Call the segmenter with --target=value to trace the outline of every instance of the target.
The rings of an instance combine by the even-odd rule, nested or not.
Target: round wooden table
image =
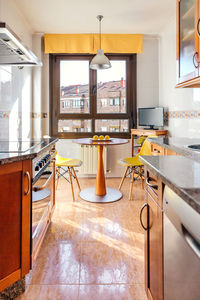
[[[108,141],[94,141],[93,139],[89,138],[83,138],[79,139],[76,139],[72,142],[82,145],[98,146],[98,167],[97,171],[95,189],[94,187],[83,189],[80,193],[80,197],[84,200],[91,202],[103,203],[114,202],[120,200],[122,196],[122,194],[119,190],[112,188],[106,187],[104,172],[103,159],[103,147],[106,146],[110,146],[126,144],[130,141],[126,139],[114,138],[112,138]]]

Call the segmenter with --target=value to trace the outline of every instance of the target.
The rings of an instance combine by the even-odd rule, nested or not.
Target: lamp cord
[[[101,20],[99,20],[99,40],[100,50],[101,48]]]

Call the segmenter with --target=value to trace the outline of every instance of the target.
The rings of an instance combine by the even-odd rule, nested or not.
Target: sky
[[[87,61],[82,61],[78,60],[80,61],[61,61],[60,72],[61,72],[60,77],[60,85],[63,86],[73,85],[84,84],[88,84],[89,78],[89,62]],[[113,81],[120,80],[122,76],[125,80],[126,69],[125,71],[125,62],[123,61],[113,61],[112,59],[111,63],[112,67],[110,69],[102,70],[98,71],[97,76],[97,81],[100,82],[105,82],[115,80]]]

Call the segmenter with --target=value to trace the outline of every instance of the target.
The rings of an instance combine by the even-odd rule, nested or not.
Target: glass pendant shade
[[[104,51],[102,49],[98,49],[97,52],[97,53],[92,60],[90,64],[90,69],[97,70],[107,69],[111,67],[111,64],[108,58],[104,55]]]

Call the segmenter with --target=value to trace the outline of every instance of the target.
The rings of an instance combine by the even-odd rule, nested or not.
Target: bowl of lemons
[[[111,140],[110,136],[109,135],[103,136],[104,135],[97,136],[99,135],[94,135],[92,139],[93,142],[110,142]]]

